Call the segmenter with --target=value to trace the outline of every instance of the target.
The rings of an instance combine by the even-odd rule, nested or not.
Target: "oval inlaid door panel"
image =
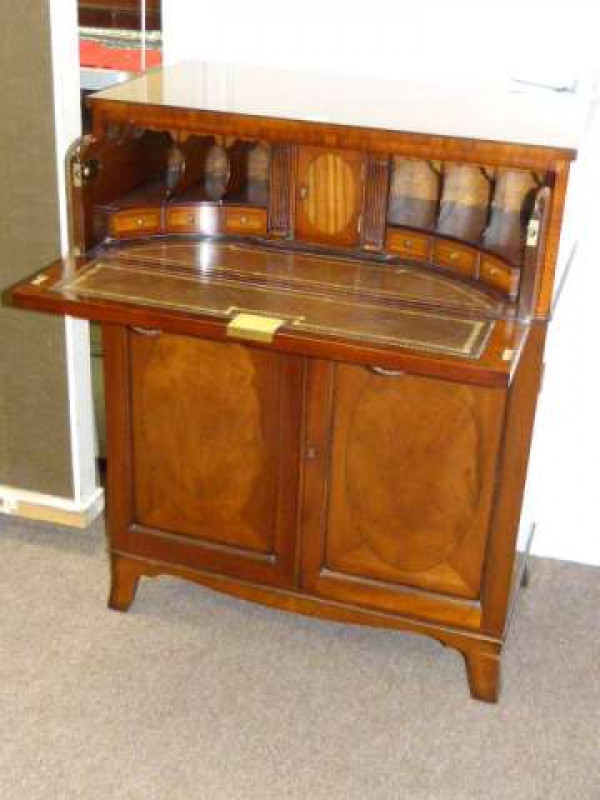
[[[137,467],[146,480],[138,481],[138,513],[141,520],[171,530],[179,528],[192,535],[200,534],[221,542],[269,552],[272,546],[273,520],[268,518],[273,510],[275,449],[269,443],[269,432],[263,421],[264,406],[277,405],[277,395],[266,397],[269,386],[252,356],[252,351],[238,347],[229,347],[230,358],[225,357],[221,346],[189,338],[164,336],[153,342],[134,390],[137,413],[134,423],[137,447],[143,451],[145,464]],[[277,384],[272,380],[271,390],[277,392]],[[173,480],[163,480],[168,472]],[[261,480],[263,474],[272,480]]]
[[[163,334],[155,337],[131,334],[133,466],[135,471],[135,521],[147,528],[178,535],[193,541],[218,544],[222,553],[233,547],[238,557],[242,552],[273,557],[283,545],[283,533],[289,540],[289,526],[295,504],[297,472],[294,439],[299,423],[292,388],[294,381],[301,381],[301,366],[297,360],[243,346]]]
[[[335,367],[331,488],[330,492],[325,567],[383,581],[398,581],[464,596],[477,596],[491,501],[490,491],[498,448],[503,398],[502,392],[425,378],[380,375],[362,367],[342,365]]]
[[[297,180],[296,213],[296,238],[351,246],[357,242],[359,237],[359,220],[362,208],[362,176],[364,159],[361,154],[350,151],[326,151],[316,148],[303,147],[299,150]]]
[[[356,399],[349,421],[351,435],[346,443],[344,460],[346,501],[357,533],[378,558],[393,567],[411,571],[420,571],[444,562],[474,522],[481,494],[481,432],[473,405],[473,399],[468,389],[449,392],[447,384],[432,382],[429,392],[424,393],[420,384],[406,379],[400,391],[396,381],[384,378],[366,385]]]

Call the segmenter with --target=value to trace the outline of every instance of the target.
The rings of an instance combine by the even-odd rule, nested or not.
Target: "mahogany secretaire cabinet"
[[[14,306],[96,320],[102,323],[107,410],[108,478],[107,508],[112,578],[109,606],[124,611],[131,605],[140,576],[177,575],[242,598],[307,615],[426,634],[464,654],[472,695],[487,701],[497,700],[500,656],[515,595],[524,579],[526,545],[517,541],[569,166],[575,154],[550,106],[524,94],[451,104],[450,95],[399,83],[297,75],[255,68],[194,64],[163,69],[90,98],[94,131],[74,144],[68,159],[71,254],[13,290]]]

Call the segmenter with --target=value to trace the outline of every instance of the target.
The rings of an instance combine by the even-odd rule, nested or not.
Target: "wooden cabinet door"
[[[130,331],[126,333],[129,413],[124,423],[130,428],[118,440],[129,441],[129,456],[123,460],[121,483],[131,474],[131,498],[128,524],[118,525],[112,535],[113,547],[138,555],[263,583],[289,585],[293,573],[298,485],[300,412],[303,360],[239,345],[164,334],[153,336]],[[109,345],[107,371],[111,369],[114,353]],[[117,396],[110,406],[125,402]]]
[[[364,170],[365,158],[362,153],[340,150],[327,150],[311,147],[301,147],[298,152],[295,207],[296,211],[295,238],[337,245],[355,246],[359,240],[364,188]]]
[[[386,610],[408,612],[476,626],[481,616],[478,602],[505,400],[504,391],[394,373],[362,366],[314,362],[310,372],[306,451],[307,455],[303,515],[303,581],[306,589],[343,602],[354,602]]]

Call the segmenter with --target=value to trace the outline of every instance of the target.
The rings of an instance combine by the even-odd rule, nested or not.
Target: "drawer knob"
[[[413,245],[413,243],[411,240],[407,239],[406,238],[403,242],[403,246],[407,249],[409,250],[412,249]]]
[[[139,227],[143,226],[144,222],[144,218],[142,217],[138,217],[136,221],[136,222],[138,226]]]
[[[193,213],[189,213],[187,217],[187,220],[188,224],[192,225],[194,222],[195,218]]]
[[[243,214],[240,218],[240,224],[245,225],[247,222],[247,217],[244,215]]]
[[[491,277],[493,277],[497,275],[498,273],[498,269],[494,267],[489,267],[488,270],[488,275]]]
[[[449,255],[449,259],[452,261],[457,261],[459,257],[459,253],[455,251],[451,251]]]

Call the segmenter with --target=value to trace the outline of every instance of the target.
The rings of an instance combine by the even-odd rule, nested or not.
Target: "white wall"
[[[573,193],[567,207],[567,227],[578,231],[579,248],[550,328],[546,352],[546,372],[538,413],[534,443],[531,487],[539,528],[535,551],[539,554],[600,565],[600,523],[596,501],[600,491],[600,373],[598,365],[597,302],[600,295],[600,273],[597,254],[600,250],[600,224],[597,195],[600,184],[600,114],[597,109],[573,170]]]
[[[422,0],[418,3],[395,0],[371,0],[367,3],[348,0],[298,0],[289,3],[278,0],[234,0],[221,4],[201,4],[191,0],[163,0],[165,59],[171,63],[188,58],[199,58],[305,68],[347,71],[356,73],[405,77],[420,80],[461,80],[471,83],[502,82],[506,76],[516,73],[560,78],[585,73],[593,57],[595,24],[589,19],[593,4],[588,0],[475,0]]]
[[[306,0],[289,3],[273,0],[234,0],[221,4],[199,4],[193,0],[166,0],[163,4],[165,62],[172,63],[189,59],[217,60],[405,78],[414,81],[506,86],[511,76],[551,82],[568,82],[576,78],[588,90],[600,74],[593,38],[597,25],[590,0],[487,0],[422,0],[419,4],[389,0],[371,0],[367,3],[353,3],[346,0]],[[600,272],[593,257],[597,247],[595,187],[600,185],[600,155],[594,152],[593,141],[600,141],[600,122],[596,121],[575,176],[563,260],[574,235],[579,234],[581,244],[549,338],[547,354],[548,366],[536,430],[536,451],[528,488],[539,524],[534,550],[541,554],[600,565],[600,535],[594,496],[600,492],[600,471],[596,462],[600,449],[600,386],[594,369],[593,350],[594,303],[600,295]]]

